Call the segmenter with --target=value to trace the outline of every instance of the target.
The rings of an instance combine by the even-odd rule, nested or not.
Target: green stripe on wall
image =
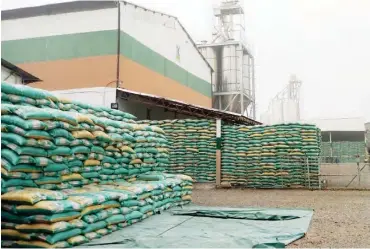
[[[26,39],[6,41],[2,41],[2,58],[6,59],[15,64],[60,60],[65,60],[84,57],[116,54],[116,43],[117,35],[116,30],[101,31],[53,36],[32,38]],[[187,71],[175,63],[167,59],[158,53],[143,44],[124,32],[121,32],[121,54],[126,57],[152,70],[176,81],[208,97],[211,97],[211,84]]]

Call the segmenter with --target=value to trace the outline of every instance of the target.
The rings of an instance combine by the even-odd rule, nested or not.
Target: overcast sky
[[[269,102],[288,82],[290,74],[296,74],[303,82],[301,97],[302,101],[301,114],[303,119],[322,118],[364,117],[370,122],[370,0],[244,0],[246,27],[246,36],[256,58],[256,91],[258,119],[261,113],[267,110]],[[216,4],[218,0],[131,0],[131,2],[177,16],[187,29],[195,41],[210,40],[212,29],[212,5]],[[8,9],[52,3],[63,2],[62,0],[2,0],[2,9]]]

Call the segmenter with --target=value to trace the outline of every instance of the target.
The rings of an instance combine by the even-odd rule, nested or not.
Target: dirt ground
[[[196,184],[193,193],[193,202],[199,205],[218,206],[241,207],[289,207],[312,208],[314,212],[310,227],[306,237],[292,243],[287,247],[302,247],[306,248],[323,247],[370,247],[370,191],[352,191],[346,190],[340,191],[336,191],[284,190],[262,190],[240,189],[215,189],[213,185],[203,184]]]

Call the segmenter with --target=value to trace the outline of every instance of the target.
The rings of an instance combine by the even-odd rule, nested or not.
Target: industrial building
[[[321,151],[322,163],[352,163],[356,162],[356,156],[359,155],[361,163],[365,161],[367,157],[365,130],[365,118],[357,117],[355,118],[348,118],[326,119],[304,120],[300,122],[316,124],[321,130],[322,140]]]
[[[243,4],[239,1],[224,0],[214,11],[215,27],[212,41],[196,44],[176,17],[146,8],[124,1],[77,1],[2,11],[2,43],[3,57],[22,68],[43,77],[43,82],[37,83],[35,87],[53,91],[58,94],[92,104],[99,104],[107,106],[118,103],[119,108],[134,113],[139,119],[152,117],[156,119],[181,117],[181,113],[174,112],[150,102],[149,107],[140,103],[129,103],[124,99],[119,98],[119,91],[136,92],[207,108],[214,108],[223,111],[236,113],[254,119],[255,114],[254,58],[245,41],[244,13]]]
[[[99,98],[92,94],[89,99],[93,98],[93,104],[103,104],[104,89],[111,87],[120,87],[126,89],[181,101],[205,107],[212,108],[212,69],[201,53],[192,39],[176,17],[148,9],[123,1],[119,3],[112,1],[76,1],[2,11],[2,57],[23,69],[41,77],[43,81],[33,86],[52,91],[64,91],[78,88],[78,92],[90,91],[101,92]]]

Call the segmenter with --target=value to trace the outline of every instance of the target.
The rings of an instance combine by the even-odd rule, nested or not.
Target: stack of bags
[[[315,126],[302,124],[280,124],[282,125],[248,127],[240,125],[223,125],[222,130],[222,170],[221,180],[223,184],[241,185],[253,188],[275,188],[298,187],[318,187],[319,162],[320,148],[320,132]]]
[[[193,177],[198,182],[215,182],[215,172],[216,132],[215,121],[202,119],[185,119],[183,120],[170,120],[152,121],[148,120],[140,122],[143,123],[158,126],[163,129],[168,140],[168,145],[170,153],[168,164],[163,166],[165,167],[165,171],[169,173],[185,174]]]
[[[30,188],[9,192],[2,195],[2,247],[40,247],[44,248],[55,247],[67,247],[79,245],[108,234],[140,221],[173,206],[188,204],[191,200],[192,186],[192,180],[189,176],[171,175],[158,173],[148,174],[142,174],[143,180],[134,184],[126,182],[96,185],[87,185],[82,188],[74,188],[58,192],[49,190]],[[151,179],[154,181],[144,181]]]
[[[2,166],[3,192],[7,192],[13,188],[26,187],[38,187],[57,190],[81,186],[90,183],[96,183],[119,179],[130,179],[143,171],[131,172],[130,168],[140,168],[143,163],[138,159],[134,150],[135,139],[133,133],[137,126],[132,124],[103,118],[98,118],[92,115],[83,115],[75,113],[69,113],[52,109],[2,104]],[[144,168],[143,172],[147,172],[153,168]],[[113,127],[115,133],[111,132]]]
[[[60,99],[44,91],[23,86],[13,86],[2,83],[2,96],[5,101],[1,106],[2,124],[1,161],[2,179],[2,246],[7,247],[65,247],[77,245],[102,236],[148,217],[155,213],[173,206],[188,204],[191,200],[192,180],[189,176],[158,173],[169,164],[168,143],[161,128],[136,124],[132,115],[123,112],[96,107]]]

